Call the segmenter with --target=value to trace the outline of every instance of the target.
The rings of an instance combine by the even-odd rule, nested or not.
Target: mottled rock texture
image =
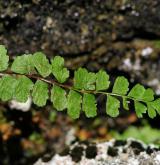
[[[119,73],[117,70],[123,73],[128,73],[132,79],[153,87],[160,93],[160,84],[158,79],[160,78],[160,72],[156,72],[160,69],[160,61],[159,57],[160,51],[160,44],[159,40],[160,36],[160,0],[77,0],[30,0],[26,1],[22,0],[6,0],[4,1],[0,1],[0,43],[5,44],[8,48],[10,55],[20,55],[26,53],[30,53],[41,50],[47,54],[50,57],[57,54],[64,56],[68,59],[67,66],[74,69],[80,66],[86,66],[89,70],[96,71],[103,68],[115,74]],[[149,47],[153,50],[146,56],[142,56],[144,48],[145,49]]]
[[[160,161],[160,153],[159,148],[155,148],[154,146],[147,146],[141,142],[136,140],[130,139],[126,140],[128,141],[113,140],[108,142],[103,143],[91,144],[93,143],[83,144],[84,143],[79,144],[75,144],[70,146],[69,152],[64,155],[59,154],[55,154],[50,160],[47,160],[46,157],[40,159],[33,165],[87,165],[145,165],[159,165]]]
[[[129,40],[136,36],[141,38],[156,37],[160,36],[160,0],[92,0],[81,0],[77,1],[73,0],[32,0],[26,1],[6,0],[4,1],[0,1],[0,42],[8,45],[11,54],[22,53],[29,51],[30,52],[42,49],[50,55],[57,53],[64,55],[80,55],[89,53],[96,49],[101,45],[105,45],[117,40]]]

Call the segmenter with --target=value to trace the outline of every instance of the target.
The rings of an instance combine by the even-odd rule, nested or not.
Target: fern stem
[[[81,93],[87,93],[96,94],[100,94],[114,96],[128,99],[135,101],[141,101],[139,102],[149,103],[147,101],[139,99],[134,98],[129,96],[117,94],[115,93],[106,92],[102,91],[91,90],[93,91],[84,90],[80,90],[73,88],[71,89]]]
[[[0,74],[0,78],[1,77],[4,75],[12,75],[21,76],[23,75],[36,80],[40,80],[47,83],[52,85],[54,84],[65,89],[72,90],[76,91],[83,94],[87,93],[94,94],[101,94],[106,95],[119,97],[129,99],[135,101],[140,101],[145,103],[149,103],[143,100],[134,98],[129,96],[117,94],[116,93],[112,93],[103,91],[89,90],[85,90],[77,89],[72,86],[66,84],[62,84],[58,82],[53,79],[47,79],[43,78],[38,75],[34,74],[22,74],[14,73],[10,71],[5,71],[5,72]]]

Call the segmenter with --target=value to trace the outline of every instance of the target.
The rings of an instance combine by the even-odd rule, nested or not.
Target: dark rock
[[[160,149],[158,148],[151,148],[149,145],[146,150],[147,154],[149,154],[149,155],[153,153],[154,152],[160,151]]]
[[[72,153],[74,153],[74,157],[78,163],[75,164],[97,164],[106,165],[117,164],[115,165],[121,164],[125,165],[136,164],[134,163],[143,165],[141,164],[149,165],[160,164],[159,155],[159,151],[155,151],[154,154],[147,154],[146,150],[143,153],[139,154],[140,153],[142,148],[140,144],[146,149],[150,147],[152,146],[147,145],[142,142],[138,141],[135,139],[127,139],[125,143],[121,145],[116,147],[112,147],[116,143],[113,140],[108,142],[100,143],[89,143],[89,145],[82,144],[78,143],[76,143],[70,146],[70,148],[73,148]],[[74,164],[71,160],[70,154],[65,157],[58,156],[56,156],[52,158],[52,162],[48,162],[53,164],[55,163],[64,164],[66,163],[66,161],[70,164]],[[83,155],[83,159],[79,158],[77,160],[77,156],[76,153],[78,153],[83,154],[81,153],[82,147],[84,152],[86,152],[86,154]],[[39,165],[43,163],[43,162],[40,158],[35,164],[35,165]],[[152,145],[153,149],[151,150],[157,149],[159,149]],[[91,154],[94,150],[94,152],[95,153],[96,150],[97,154]],[[87,157],[87,153],[91,155],[89,157]],[[131,142],[133,147],[130,147]],[[125,155],[123,154],[125,149]],[[106,150],[108,150],[107,154]],[[135,152],[135,154],[132,153]],[[88,160],[91,159],[93,160]]]
[[[69,147],[67,147],[60,153],[59,154],[59,155],[64,156],[68,155],[70,151]]]
[[[158,148],[153,148],[153,150],[157,152],[158,151],[160,151],[160,149]]]
[[[55,154],[55,151],[51,151],[53,152],[46,154],[42,157],[42,161],[45,162],[46,162],[50,161]]]
[[[109,147],[107,153],[108,155],[113,157],[118,156],[118,149],[113,147]]]
[[[71,150],[70,156],[71,155],[73,161],[78,162],[80,161],[83,154],[83,149],[84,151],[83,147],[77,146],[75,147]]]
[[[127,153],[127,149],[124,148],[122,152],[125,153]]]
[[[146,150],[146,153],[150,155],[151,154],[155,151],[149,146],[148,146]]]
[[[81,141],[79,141],[79,144],[83,144],[87,146],[90,144],[89,141],[85,140]]]
[[[9,46],[10,54],[20,54],[26,52],[33,52],[41,49],[49,55],[57,54],[66,55],[80,55],[89,54],[94,51],[98,47],[116,40],[129,40],[135,36],[142,38],[149,36],[152,38],[156,38],[160,36],[160,4],[159,0],[138,0],[130,1],[111,0],[97,1],[99,0],[87,1],[82,0],[78,1],[68,0],[61,1],[55,0],[56,1],[51,0],[45,1],[46,0],[18,1],[14,0],[10,1],[6,0],[5,3],[1,0],[0,5],[0,31],[1,33],[0,42]]]
[[[127,143],[126,140],[116,140],[114,144],[115,147],[122,146],[123,146]]]
[[[130,145],[130,147],[132,147],[135,154],[137,155],[141,152],[145,151],[145,149],[141,143],[137,141],[132,141]]]
[[[89,159],[95,158],[97,154],[97,147],[95,146],[88,146],[86,149],[86,157]]]
[[[133,151],[135,155],[139,155],[142,151],[142,150],[135,148],[134,147]]]

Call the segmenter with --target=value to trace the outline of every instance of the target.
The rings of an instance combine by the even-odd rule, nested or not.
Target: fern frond
[[[113,85],[112,92],[107,91],[110,86],[109,75],[105,71],[101,70],[97,73],[88,72],[88,70],[84,68],[80,68],[74,72],[73,85],[70,86],[63,83],[69,78],[69,70],[65,67],[63,58],[59,56],[55,56],[50,62],[43,53],[39,52],[34,53],[33,55],[29,54],[25,54],[21,56],[17,56],[9,68],[9,57],[6,48],[0,44],[0,99],[3,101],[8,101],[14,99],[20,102],[27,102],[28,97],[32,96],[33,102],[35,104],[38,106],[45,106],[48,99],[53,103],[53,107],[59,111],[67,109],[67,114],[74,119],[79,118],[81,112],[84,112],[87,117],[95,117],[97,114],[97,106],[96,99],[95,95],[102,94],[107,97],[106,106],[106,114],[112,117],[117,117],[119,114],[120,102],[119,97],[123,98],[122,99],[122,105],[124,109],[129,110],[129,104],[130,100],[133,100],[136,113],[138,117],[142,118],[144,113],[148,112],[149,117],[152,118],[156,117],[157,113],[160,115],[160,98],[154,100],[154,94],[153,90],[149,88],[145,89],[143,85],[137,84],[129,91],[129,83],[127,79],[123,76],[117,77]],[[36,80],[35,84],[32,80]]]

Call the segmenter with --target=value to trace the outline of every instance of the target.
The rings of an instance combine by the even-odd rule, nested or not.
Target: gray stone
[[[43,162],[40,158],[34,165],[85,165],[136,165],[159,165],[160,163],[160,149],[159,149],[152,145],[146,146],[143,142],[133,139],[128,139],[124,144],[124,141],[118,141],[112,140],[108,142],[94,144],[92,143],[76,143],[70,146],[70,149],[69,154],[66,155],[61,156],[58,154],[51,158],[51,160],[47,162]],[[93,157],[87,158],[86,151],[88,147],[88,146],[92,146],[95,145],[97,149],[97,154]],[[75,153],[76,154],[82,158],[78,161],[75,161],[70,153],[77,147],[83,148],[82,153],[84,154],[80,155],[81,152]],[[117,150],[117,154],[113,153],[115,149]],[[110,148],[112,148],[112,153],[111,151],[109,152]],[[89,152],[93,153],[93,149]],[[150,148],[150,150],[147,149]]]

